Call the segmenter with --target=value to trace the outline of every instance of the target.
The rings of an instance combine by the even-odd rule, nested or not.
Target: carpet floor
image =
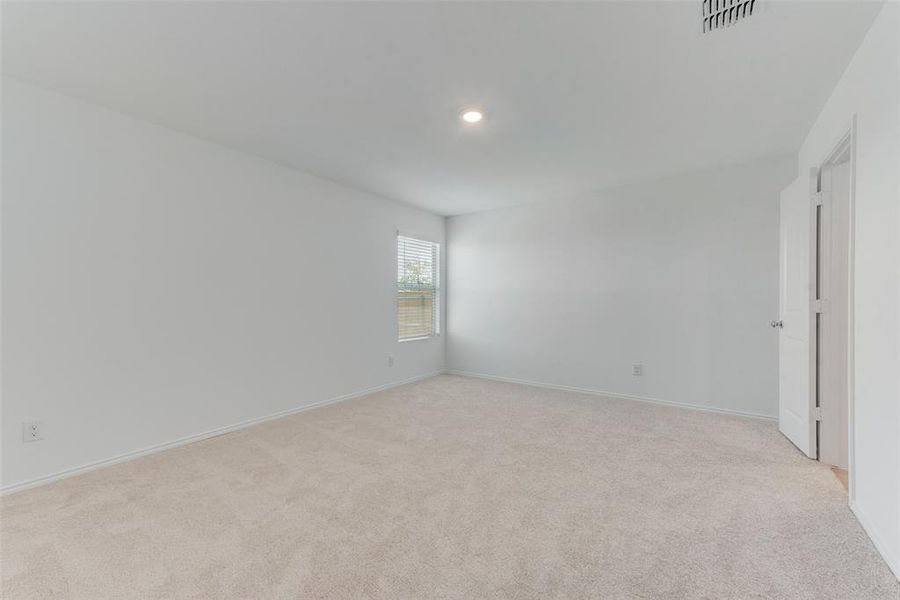
[[[848,509],[846,494],[830,469],[800,455],[771,422],[461,377],[447,375],[332,405],[7,496],[2,499],[2,597],[8,600],[169,598],[184,599],[429,598],[780,599],[898,599],[900,587]]]

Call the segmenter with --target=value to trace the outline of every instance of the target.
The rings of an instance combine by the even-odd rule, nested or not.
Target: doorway
[[[853,126],[819,165],[811,170],[808,179],[799,178],[781,192],[779,319],[770,324],[779,331],[779,428],[805,455],[831,466],[852,497],[853,493],[853,385],[852,376],[853,184],[854,177],[853,130]]]
[[[818,459],[832,468],[845,487],[849,488],[850,385],[851,293],[851,190],[852,186],[851,137],[848,133],[821,165],[818,175],[818,191],[816,205],[816,353],[817,357],[816,384]]]

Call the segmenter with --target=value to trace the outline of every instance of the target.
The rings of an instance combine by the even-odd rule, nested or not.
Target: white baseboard
[[[106,459],[63,470],[44,476],[8,485],[0,488],[0,495],[6,495],[32,488],[108,466],[128,461],[140,457],[232,432],[275,419],[378,392],[425,379],[444,373],[445,371],[440,370],[394,382],[359,391],[270,414],[163,443],[154,445],[122,454]]]
[[[849,506],[867,535],[897,579],[900,581],[900,556],[892,555],[888,550],[887,546],[877,534],[870,520],[859,508],[852,500]]]
[[[447,370],[446,373],[464,376],[525,385],[549,389],[561,390],[619,399],[630,400],[707,412],[732,415],[772,421],[777,421],[777,417],[754,412],[742,411],[672,401],[606,391],[556,384],[551,384],[519,379],[458,370]]]

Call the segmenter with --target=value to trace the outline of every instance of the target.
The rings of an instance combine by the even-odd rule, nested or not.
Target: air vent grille
[[[757,4],[761,0],[702,0],[703,12],[703,32],[710,32],[716,30],[725,28],[735,23],[752,15]]]

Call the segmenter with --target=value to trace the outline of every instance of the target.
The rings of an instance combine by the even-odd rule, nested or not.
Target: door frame
[[[847,307],[847,365],[847,424],[848,494],[850,504],[855,500],[855,454],[854,449],[855,427],[854,334],[855,309],[854,296],[855,284],[855,232],[857,115],[852,114],[849,128],[844,131],[821,161],[811,171],[811,189],[820,190],[822,172],[830,166],[840,163],[843,156],[849,152],[848,240]],[[818,406],[818,355],[816,298],[818,294],[817,248],[818,244],[817,209],[815,200],[812,204],[812,236],[811,244],[812,272],[811,289],[812,293],[811,330],[813,359],[812,386],[814,400]],[[817,457],[818,455],[819,430],[817,425],[816,433]]]

